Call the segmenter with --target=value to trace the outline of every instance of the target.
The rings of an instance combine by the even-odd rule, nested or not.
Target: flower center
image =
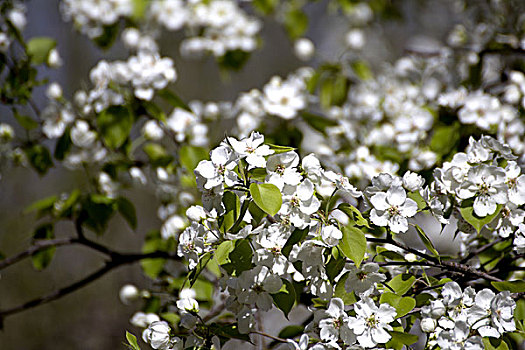
[[[395,216],[400,215],[400,211],[398,207],[396,206],[390,206],[392,207],[388,208],[388,212],[390,216]]]
[[[276,167],[276,170],[275,170],[278,174],[283,175],[286,168],[284,165],[280,164],[279,163]]]
[[[372,328],[376,328],[379,322],[378,321],[376,318],[375,313],[368,318],[366,319],[366,323],[368,327]]]

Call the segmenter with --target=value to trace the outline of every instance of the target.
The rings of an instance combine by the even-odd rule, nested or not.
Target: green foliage
[[[63,134],[57,141],[54,152],[54,156],[57,160],[61,160],[61,161],[65,159],[65,157],[70,150],[71,149],[72,143],[70,135],[70,128],[67,128],[64,132]]]
[[[478,234],[484,226],[492,222],[497,215],[498,215],[502,208],[501,204],[498,205],[496,210],[493,214],[482,217],[477,216],[474,212],[473,205],[473,200],[469,199],[464,201],[461,203],[460,212],[463,218],[475,228]]]
[[[37,122],[32,118],[26,115],[20,115],[16,109],[13,109],[13,113],[15,118],[19,124],[21,126],[25,129],[28,130],[32,130],[38,127],[38,122]]]
[[[137,217],[135,208],[132,202],[127,199],[128,198],[123,197],[119,197],[118,199],[117,197],[116,203],[117,209],[122,216],[133,230],[135,230],[137,226]]]
[[[217,59],[217,62],[221,68],[235,71],[239,71],[244,65],[248,60],[250,56],[250,53],[245,51],[239,50],[229,50],[222,56]]]
[[[115,200],[111,198],[96,194],[91,194],[82,201],[81,207],[80,221],[98,234],[102,234],[106,229],[109,221],[115,212],[115,205],[114,207]]]
[[[292,309],[296,299],[295,290],[291,282],[286,279],[282,279],[283,285],[281,289],[278,293],[272,294],[271,295],[273,299],[276,306],[284,313],[285,317],[288,317],[288,315],[291,310]]]
[[[361,60],[356,60],[358,61],[354,61],[351,65],[354,72],[360,79],[364,80],[368,80],[372,78],[373,78],[373,74],[369,66],[366,62]]]
[[[123,106],[111,106],[100,113],[97,117],[97,124],[105,144],[109,147],[115,149],[123,145],[129,136],[134,120],[133,116],[128,108]]]
[[[40,271],[46,268],[51,262],[54,256],[56,250],[56,246],[50,246],[35,253],[31,255],[33,266],[35,269]],[[54,239],[54,228],[52,224],[47,223],[37,227],[33,235],[34,241]]]
[[[223,232],[226,232],[232,228],[237,220],[240,214],[241,210],[241,205],[239,197],[234,193],[230,191],[225,191],[222,199],[225,209],[225,214],[220,217],[220,227]]]
[[[491,282],[492,286],[498,290],[499,291],[504,291],[506,290],[511,292],[512,293],[521,293],[525,292],[525,281],[523,280],[512,280],[514,281],[493,282]]]
[[[126,338],[129,344],[129,348],[132,350],[141,350],[137,342],[137,337],[130,333],[131,332],[126,331]]]
[[[149,253],[157,251],[169,251],[171,247],[170,241],[167,241],[162,238],[158,230],[153,230],[148,233],[145,240],[142,250],[143,253]],[[152,259],[144,259],[140,261],[142,269],[147,276],[155,280],[163,270],[165,262],[165,259],[159,258]]]
[[[52,166],[53,168],[53,163],[51,155],[48,148],[40,144],[35,144],[25,149],[25,152],[29,161],[32,166],[37,172],[40,175],[45,175]]]
[[[317,115],[306,111],[301,113],[301,116],[304,121],[314,129],[326,135],[326,128],[331,127],[337,126],[339,125],[337,121],[327,118],[328,117]]]
[[[189,285],[190,288],[194,285],[201,273],[206,267],[208,263],[212,258],[213,256],[211,252],[207,252],[200,257],[196,267],[190,271],[188,275]]]
[[[357,300],[357,299],[354,292],[353,291],[349,293],[346,291],[345,284],[349,274],[349,272],[346,272],[339,280],[336,285],[335,288],[334,293],[334,297],[337,297],[342,299],[345,305],[351,305],[358,301]]]
[[[276,214],[281,207],[282,203],[282,196],[280,191],[275,185],[271,184],[262,184],[252,183],[250,186],[250,193],[255,203],[262,210],[268,214],[272,216]]]
[[[197,166],[200,161],[203,160],[208,159],[208,152],[205,148],[201,147],[186,145],[180,148],[179,155],[180,159],[179,160],[182,166],[186,168],[191,174]]]
[[[306,14],[302,10],[298,8],[293,8],[285,14],[284,22],[285,28],[290,38],[293,40],[300,38],[304,34],[308,28],[308,18]]]
[[[388,331],[392,338],[389,342],[386,343],[386,348],[392,348],[397,350],[401,350],[406,345],[411,345],[417,342],[418,341],[418,337],[419,336],[397,331]]]
[[[447,125],[437,126],[434,130],[430,143],[430,149],[439,155],[444,156],[450,154],[458,146],[460,139],[460,131],[459,133],[460,124],[457,122],[451,125]]]
[[[347,203],[340,203],[337,208],[346,214],[352,222],[359,226],[364,226],[368,228],[370,228],[368,221],[363,216],[361,212],[355,207]]]
[[[381,294],[380,303],[387,303],[395,308],[397,313],[396,317],[399,318],[404,316],[414,309],[416,305],[416,299],[409,297],[402,297],[393,293],[389,292],[385,292]]]
[[[268,15],[274,12],[276,5],[280,2],[277,0],[253,0],[252,2],[254,7],[259,11],[265,15]]]
[[[397,294],[401,296],[408,292],[410,289],[414,284],[416,280],[416,276],[409,274],[400,274],[391,279],[388,283],[388,286]]]
[[[342,228],[343,237],[340,241],[338,247],[346,257],[350,259],[359,267],[364,258],[366,251],[366,238],[364,232],[356,227],[348,226]]]
[[[427,249],[435,256],[440,260],[440,256],[438,252],[429,238],[419,225],[415,225],[416,230],[421,240],[424,244]]]
[[[115,24],[105,26],[104,25],[102,34],[94,39],[93,42],[101,48],[106,50],[110,48],[113,44],[118,36],[119,31],[120,27],[120,23],[116,22]]]
[[[174,159],[173,156],[169,155],[163,146],[159,144],[150,142],[151,143],[147,143],[143,146],[143,150],[149,158],[150,162],[153,167],[164,167],[171,163]]]
[[[251,269],[253,265],[252,263],[253,251],[248,239],[240,239],[235,241],[235,247],[229,252],[228,257],[229,262],[221,265],[226,271],[229,274],[233,276],[238,276],[244,271]],[[221,261],[224,261],[225,257],[221,257]],[[223,249],[229,249],[227,246]]]
[[[503,339],[499,339],[490,337],[485,337],[482,339],[483,343],[486,350],[508,350],[509,348],[505,341]]]
[[[192,112],[191,108],[178,96],[170,90],[168,88],[157,91],[156,95],[160,97],[171,105],[172,107],[176,108],[180,108],[190,112]]]
[[[33,64],[41,64],[47,62],[48,57],[50,52],[56,45],[56,41],[48,37],[33,37],[27,44],[27,53],[30,59]]]
[[[291,339],[304,333],[304,326],[300,325],[291,325],[285,327],[279,332],[278,336],[281,338],[287,339]]]

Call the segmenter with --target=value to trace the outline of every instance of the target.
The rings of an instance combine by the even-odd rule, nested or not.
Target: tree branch
[[[78,281],[70,285],[52,292],[46,295],[32,300],[20,305],[1,311],[0,312],[0,329],[2,328],[4,319],[8,316],[14,314],[45,304],[63,297],[81,288],[103,276],[112,270],[118,267],[136,262],[145,259],[154,258],[179,259],[179,257],[171,253],[159,251],[148,253],[142,253],[124,254],[113,252],[111,260],[106,262],[104,266],[98,270]]]

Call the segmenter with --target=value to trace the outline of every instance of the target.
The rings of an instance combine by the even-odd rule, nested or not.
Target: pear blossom
[[[355,335],[348,325],[348,320],[349,318],[344,309],[344,303],[342,299],[338,298],[333,298],[328,305],[328,307],[324,313],[324,317],[319,321],[320,335],[321,339],[330,343],[336,343],[340,338],[344,343],[349,345],[355,343]]]
[[[371,298],[365,296],[353,306],[356,313],[356,317],[349,317],[348,321],[348,325],[357,336],[356,338],[360,345],[366,348],[372,348],[379,344],[383,344],[387,342],[391,339],[391,335],[387,331],[392,329],[389,323],[393,322],[396,316],[396,309],[385,302],[378,307]]]
[[[263,88],[264,96],[262,102],[263,107],[268,113],[276,115],[284,119],[292,119],[296,116],[298,111],[306,107],[306,101],[302,91],[303,86],[293,81],[288,80],[284,81],[278,76],[272,78],[268,84]]]
[[[467,199],[476,196],[474,200],[473,206],[475,214],[481,217],[493,214],[497,210],[497,205],[506,203],[507,199],[507,186],[505,183],[505,172],[500,168],[481,164],[481,165],[471,168],[467,174],[467,178],[456,191],[458,197],[462,199]]]
[[[301,174],[296,170],[299,163],[299,155],[295,152],[286,152],[279,154],[271,155],[267,161],[266,167],[268,175],[266,177],[265,181],[269,183],[273,184],[282,190],[285,184],[295,186],[301,182],[302,178]]]
[[[204,188],[208,189],[225,184],[228,186],[233,186],[239,178],[233,170],[238,165],[233,160],[233,151],[228,147],[224,146],[220,146],[211,151],[211,156],[210,154],[211,161],[203,160],[199,163],[195,169],[196,174],[206,179],[206,183],[204,184]]]
[[[366,263],[359,267],[358,267],[353,264],[347,264],[345,268],[348,272],[348,276],[345,282],[345,290],[349,293],[353,291],[359,294],[365,292],[378,283],[382,282],[387,279],[384,274],[379,272],[379,265],[375,263]]]
[[[318,198],[314,195],[314,185],[309,179],[305,179],[298,186],[291,186],[287,185],[283,188],[282,193],[283,203],[278,213],[282,216],[287,216],[293,225],[299,228],[303,228],[310,223],[310,216],[319,209],[321,203]]]
[[[243,139],[239,141],[234,138],[230,137],[227,138],[228,143],[230,144],[234,151],[237,157],[246,159],[246,162],[252,167],[266,167],[266,160],[264,157],[272,154],[275,152],[267,145],[263,145],[264,140],[264,136],[257,132],[252,132],[249,137]]]
[[[279,276],[272,274],[267,266],[256,266],[254,269],[242,272],[239,278],[239,286],[242,290],[238,294],[238,298],[239,302],[249,305],[256,305],[258,309],[265,311],[270,310],[273,304],[273,300],[269,293],[277,293],[281,288],[282,282]]]
[[[149,325],[147,329],[143,331],[142,336],[144,342],[150,344],[153,349],[165,350],[170,349],[182,349],[182,344],[179,338],[175,337],[172,339],[170,335],[171,329],[166,321],[155,321]],[[177,343],[178,347],[174,347]]]
[[[397,233],[406,232],[408,229],[408,222],[407,218],[415,215],[418,209],[417,204],[414,200],[407,198],[405,190],[402,187],[394,186],[389,188],[387,192],[379,192],[373,195],[370,199],[370,201],[374,207],[370,214],[370,219],[375,225],[382,226],[388,226],[393,232]]]

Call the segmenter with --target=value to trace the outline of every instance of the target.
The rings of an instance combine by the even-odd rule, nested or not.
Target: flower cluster
[[[441,298],[431,301],[430,305],[424,306],[421,311],[422,317],[420,326],[422,331],[429,333],[429,346],[437,345],[442,349],[485,349],[481,337],[490,337],[499,338],[503,333],[512,332],[516,329],[513,316],[516,305],[509,292],[503,292],[496,294],[487,288],[477,292],[469,286],[464,291],[456,282],[447,282],[441,290]]]

